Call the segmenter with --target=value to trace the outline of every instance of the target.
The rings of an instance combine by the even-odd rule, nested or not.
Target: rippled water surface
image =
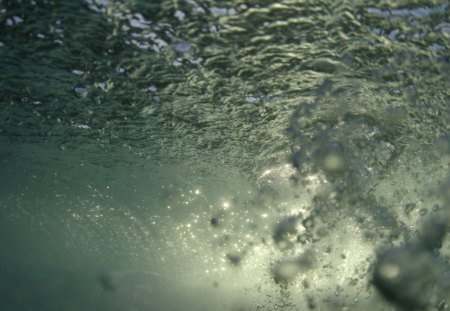
[[[450,291],[450,243],[446,235],[450,218],[450,76],[450,5],[445,1],[257,1],[31,0],[0,0],[0,310],[449,310]]]

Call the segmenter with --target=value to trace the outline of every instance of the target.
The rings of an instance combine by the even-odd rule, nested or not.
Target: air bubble
[[[293,246],[291,239],[291,236],[297,234],[297,226],[298,216],[289,216],[279,221],[279,222],[275,228],[273,237],[274,241],[280,248],[285,249]]]
[[[173,45],[173,49],[177,52],[184,53],[190,50],[192,46],[190,43],[184,42],[180,42]]]
[[[324,159],[323,160],[323,169],[328,172],[339,172],[343,170],[345,161],[342,155],[341,155],[337,153],[331,153],[327,155],[326,155]]]
[[[407,246],[396,248],[389,250],[379,258],[374,271],[373,283],[386,299],[398,305],[406,310],[412,310],[426,308],[430,303],[430,299],[433,288],[443,286],[439,282],[439,277],[442,273],[440,265],[432,253],[423,248],[418,245],[407,245]]]
[[[391,280],[397,278],[400,274],[400,268],[397,264],[391,263],[387,263],[385,264],[384,264],[379,268],[381,277],[387,279]]]
[[[103,272],[99,274],[98,279],[99,282],[102,287],[105,291],[111,292],[116,290],[119,286],[119,280],[118,276],[113,273],[109,272]]]
[[[299,267],[296,262],[290,261],[286,261],[288,262],[282,262],[276,263],[272,269],[273,276],[275,283],[288,283],[294,280],[299,271]]]
[[[425,208],[423,208],[419,210],[419,215],[421,216],[425,216],[427,214],[428,210]]]
[[[215,217],[212,217],[210,220],[210,224],[214,227],[220,226],[219,225],[219,218]]]
[[[295,258],[285,259],[275,262],[272,266],[271,270],[275,283],[286,285],[294,280],[297,276],[300,271],[304,271],[311,268],[313,266],[314,256],[312,250],[306,250],[304,253]]]
[[[302,243],[300,244],[305,244],[311,240],[311,236],[310,235],[305,233],[306,234],[301,234],[297,236],[297,242]]]
[[[416,204],[414,203],[407,203],[405,206],[405,214],[409,216],[410,213],[416,208]]]
[[[238,253],[233,252],[226,254],[226,258],[227,258],[229,263],[235,266],[237,266],[241,264],[242,259],[242,255]]]
[[[310,216],[306,218],[302,221],[302,224],[306,230],[310,230],[314,228],[314,217],[312,216]]]

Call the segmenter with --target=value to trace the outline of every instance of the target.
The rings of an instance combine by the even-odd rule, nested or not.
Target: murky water
[[[399,1],[395,3],[358,1],[156,1],[132,0],[37,1],[0,0],[0,310],[447,310],[450,285],[450,245],[447,238],[450,198],[450,82],[450,7],[446,1]]]

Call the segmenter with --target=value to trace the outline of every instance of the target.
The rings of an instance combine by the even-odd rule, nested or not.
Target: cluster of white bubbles
[[[386,191],[393,179],[408,179],[398,168],[414,165],[408,162],[421,154],[408,155],[403,131],[407,128],[406,111],[400,108],[387,107],[385,111],[374,113],[366,106],[327,105],[326,101],[333,97],[325,97],[322,103],[301,103],[293,113],[288,129],[293,144],[288,164],[270,168],[263,172],[257,180],[259,204],[274,214],[271,238],[264,241],[264,247],[272,249],[266,267],[273,282],[286,292],[295,291],[301,298],[289,299],[312,309],[366,309],[379,302],[378,309],[390,308],[389,303],[403,310],[447,310],[448,293],[450,289],[449,256],[445,238],[448,227],[449,216],[445,209],[450,203],[450,176],[442,181],[437,175],[434,180],[421,181],[420,173],[415,173],[417,187],[426,182],[430,188],[421,194],[422,200],[405,201],[404,197],[393,192]],[[436,156],[445,164],[450,154],[448,136],[442,135],[436,142]],[[211,218],[211,225],[217,227],[224,215],[223,209]],[[238,265],[243,261],[239,254],[228,254],[230,264]],[[408,189],[410,180],[406,180],[400,189]]]

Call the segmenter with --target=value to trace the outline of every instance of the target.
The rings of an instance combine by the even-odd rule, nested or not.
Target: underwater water
[[[450,6],[447,1],[314,1],[76,0],[0,0],[0,310],[240,310],[449,310],[450,287],[450,242],[447,233],[450,222]]]

